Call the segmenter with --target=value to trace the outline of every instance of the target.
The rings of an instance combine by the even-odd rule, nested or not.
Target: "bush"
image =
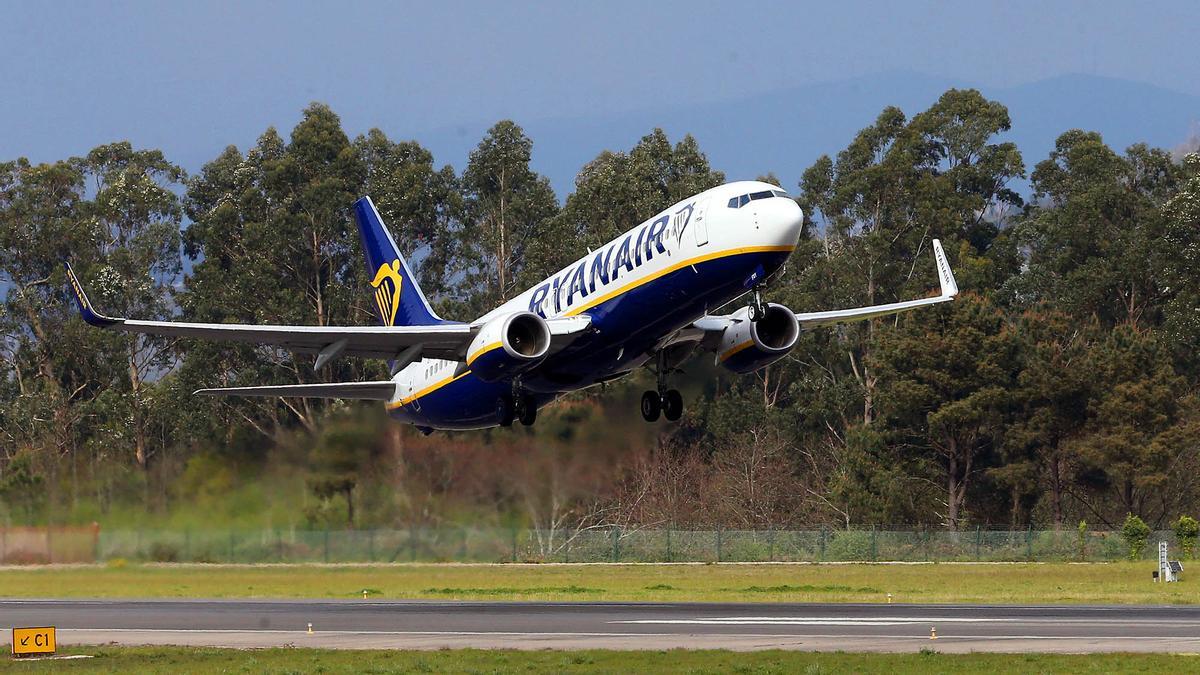
[[[871,531],[855,530],[841,530],[834,533],[827,549],[826,559],[832,561],[868,561],[873,559],[872,544],[872,535]]]
[[[1182,515],[1172,526],[1177,540],[1186,557],[1194,559],[1197,544],[1197,540],[1200,535],[1200,521],[1190,516]]]
[[[1132,514],[1128,514],[1121,531],[1126,544],[1129,560],[1135,561],[1141,558],[1147,542],[1151,533],[1149,526],[1139,517]]]

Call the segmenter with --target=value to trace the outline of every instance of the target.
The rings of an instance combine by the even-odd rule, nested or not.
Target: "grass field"
[[[402,651],[345,651],[302,649],[237,650],[202,648],[131,648],[97,647],[68,649],[66,653],[91,654],[96,658],[21,663],[20,672],[55,672],[84,673],[104,672],[175,673],[242,672],[267,673],[319,672],[326,673],[379,673],[402,672],[433,673],[622,673],[648,671],[667,673],[886,673],[890,675],[970,672],[1005,673],[1160,673],[1193,672],[1200,666],[1200,656],[1121,654],[1087,655],[936,654],[931,652],[912,654],[865,654],[768,651],[744,653],[721,651],[658,651],[654,652],[578,651],[574,652],[455,650],[424,652]]]
[[[1188,579],[1172,584],[1151,584],[1151,563],[1078,563],[978,564],[839,564],[501,565],[459,565],[455,564],[232,566],[202,564],[14,567],[0,569],[0,597],[200,598],[362,598],[364,588],[372,599],[409,599],[599,601],[887,602],[889,592],[894,602],[1164,604],[1197,604],[1200,597],[1195,581]]]

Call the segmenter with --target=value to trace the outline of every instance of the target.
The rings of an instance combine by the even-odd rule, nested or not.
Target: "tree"
[[[96,193],[85,211],[98,232],[101,263],[90,275],[97,301],[118,315],[149,319],[167,319],[173,315],[172,289],[181,271],[179,227],[183,213],[174,189],[186,178],[182,169],[166,160],[159,150],[135,151],[127,141],[98,147],[89,153],[82,166]],[[115,416],[129,420],[136,464],[144,470],[151,456],[149,391],[157,374],[173,366],[174,353],[168,341],[151,336],[131,334],[120,338],[125,345],[128,389],[114,394]],[[124,424],[112,427],[116,439],[125,436]]]
[[[555,220],[555,232],[562,237],[570,238],[589,248],[596,248],[642,222],[672,204],[724,182],[724,174],[712,169],[694,138],[688,135],[674,145],[660,128],[643,137],[628,153],[605,151],[582,168],[576,179],[576,191],[567,198],[562,212]],[[548,263],[542,267],[550,273],[570,262],[576,254],[568,251],[545,251]]]
[[[525,268],[527,250],[536,239],[546,234],[549,219],[557,212],[557,202],[549,181],[529,168],[533,143],[516,123],[506,120],[493,125],[471,155],[461,180],[464,197],[464,223],[460,251],[465,263],[462,296],[470,310],[479,313],[508,299],[515,294]]]
[[[398,245],[407,252],[406,260],[420,278],[423,291],[431,295],[430,300],[436,303],[438,294],[447,293],[452,285],[452,276],[457,270],[454,262],[461,245],[461,227],[457,220],[464,208],[457,175],[449,164],[437,170],[430,152],[415,141],[392,142],[379,129],[372,129],[368,134],[355,139],[354,146],[366,169],[366,193],[370,195]]]
[[[326,504],[335,496],[342,496],[346,504],[346,521],[349,528],[355,528],[355,512],[354,491],[361,481],[361,475],[370,460],[376,436],[370,427],[359,423],[343,421],[331,425],[321,432],[311,453],[311,473],[307,483],[311,491]],[[316,516],[316,512],[310,512],[310,519]]]
[[[1029,269],[1017,285],[1019,295],[1030,301],[1045,300],[1077,317],[1097,317],[1105,327],[1123,323],[1136,327],[1156,325],[1168,294],[1164,263],[1174,257],[1165,235],[1165,222],[1160,206],[1176,185],[1178,171],[1167,153],[1140,145],[1131,146],[1123,158],[1111,150],[1097,133],[1074,130],[1061,134],[1049,158],[1039,163],[1031,176],[1036,202],[1020,227],[1021,239],[1029,250]]]
[[[882,409],[896,441],[910,446],[918,464],[929,449],[940,458],[941,483],[944,487],[944,522],[950,529],[959,529],[963,522],[966,497],[995,443],[1011,390],[1016,379],[1017,343],[1002,314],[985,298],[966,293],[945,309],[930,310],[925,317],[902,320],[896,329],[881,334],[874,364],[880,371]]]

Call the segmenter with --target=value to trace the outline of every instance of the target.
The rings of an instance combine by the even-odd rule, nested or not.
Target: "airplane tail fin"
[[[371,282],[376,307],[383,326],[411,326],[443,324],[448,323],[435,314],[411,272],[371,199],[365,196],[354,202],[354,213],[360,232],[367,266],[372,278]]]

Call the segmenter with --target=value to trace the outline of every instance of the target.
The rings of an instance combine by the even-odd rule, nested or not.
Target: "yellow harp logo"
[[[380,266],[371,284],[375,289],[375,298],[381,318],[386,326],[392,326],[397,312],[403,279],[399,272],[400,263],[398,259]]]

